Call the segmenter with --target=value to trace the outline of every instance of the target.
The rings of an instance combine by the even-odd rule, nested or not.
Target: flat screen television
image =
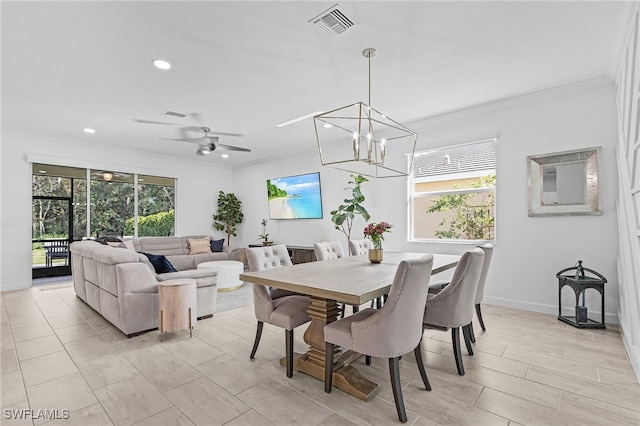
[[[267,180],[267,188],[270,219],[321,219],[323,215],[319,172],[297,175]]]

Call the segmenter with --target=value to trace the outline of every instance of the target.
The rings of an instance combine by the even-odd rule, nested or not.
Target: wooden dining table
[[[324,326],[338,319],[339,311],[338,302],[350,305],[361,305],[388,293],[397,268],[402,260],[421,258],[425,253],[385,251],[382,263],[371,263],[367,255],[351,256],[331,260],[305,263],[286,267],[240,274],[240,279],[246,282],[292,291],[310,296],[311,302],[308,311],[311,321],[304,335],[304,341],[310,346],[306,354],[295,354],[294,369],[324,381],[325,353]],[[345,392],[365,401],[371,400],[378,391],[378,385],[361,375],[351,363],[362,355],[351,351],[343,352],[336,346],[333,379],[334,386]],[[459,255],[434,254],[433,275],[455,267],[460,259]],[[279,362],[285,366],[283,357]]]

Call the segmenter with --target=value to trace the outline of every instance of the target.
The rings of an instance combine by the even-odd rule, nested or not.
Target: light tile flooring
[[[190,339],[187,332],[169,333],[161,344],[157,330],[129,339],[76,297],[71,287],[43,291],[38,288],[2,293],[1,316],[1,424],[142,425],[309,425],[398,424],[385,360],[375,360],[370,368],[358,360],[358,370],[382,386],[378,396],[368,404],[336,390],[326,395],[321,382],[298,372],[289,380],[278,361],[284,352],[284,331],[266,326],[255,361],[248,358],[256,329],[252,306],[216,314],[213,318],[198,322]],[[488,330],[483,334],[476,324],[475,356],[464,355],[466,376],[457,376],[448,332],[426,331],[422,347],[433,392],[424,391],[412,353],[401,361],[401,376],[410,425],[640,425],[640,387],[625,354],[617,328],[611,325],[605,330],[577,330],[558,321],[554,316],[485,305],[483,309]],[[58,410],[59,418],[69,411],[67,420],[7,420],[7,409],[30,409],[36,414],[38,409]],[[296,333],[295,351],[305,352],[301,328]]]

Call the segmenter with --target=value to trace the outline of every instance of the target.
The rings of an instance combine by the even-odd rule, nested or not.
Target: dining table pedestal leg
[[[336,301],[312,296],[310,305],[307,312],[311,318],[311,322],[304,334],[304,341],[310,346],[306,354],[294,354],[294,370],[307,374],[324,382],[325,360],[325,348],[324,329],[325,325],[337,320],[340,310]],[[334,359],[333,385],[344,392],[368,402],[379,392],[379,386],[361,375],[356,368],[350,364],[362,355],[352,351],[342,352],[336,345]],[[279,361],[282,366],[287,365],[284,358]]]

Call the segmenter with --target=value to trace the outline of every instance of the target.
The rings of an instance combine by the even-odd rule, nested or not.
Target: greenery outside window
[[[414,155],[411,175],[409,179],[410,201],[409,216],[410,214],[409,240],[417,241],[495,242],[496,139],[486,140],[419,152]]]

